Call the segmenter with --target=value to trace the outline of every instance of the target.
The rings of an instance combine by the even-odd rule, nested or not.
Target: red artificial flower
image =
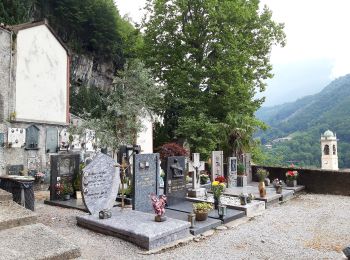
[[[221,183],[225,183],[226,181],[225,177],[223,176],[219,176],[215,178],[215,181],[217,181]]]

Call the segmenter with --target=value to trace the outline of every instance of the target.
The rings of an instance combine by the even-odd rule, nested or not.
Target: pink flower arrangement
[[[296,180],[298,176],[299,175],[297,171],[295,171],[289,170],[288,172],[287,170],[286,176],[287,180]]]

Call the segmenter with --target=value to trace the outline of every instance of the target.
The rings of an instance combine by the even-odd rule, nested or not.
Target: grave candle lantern
[[[190,222],[190,226],[191,224],[190,228],[194,228],[195,224],[195,216],[197,216],[193,213],[189,213],[191,214],[188,214],[188,222]]]
[[[218,208],[218,214],[220,218],[224,218],[222,217],[226,216],[227,212],[227,207],[223,205],[219,205]]]

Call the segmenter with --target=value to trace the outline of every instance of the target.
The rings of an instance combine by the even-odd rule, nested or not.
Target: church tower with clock
[[[337,143],[337,141],[336,134],[329,130],[326,130],[322,136],[321,134],[321,154],[322,152],[321,161],[322,167],[320,168],[327,170],[339,170],[338,165]]]

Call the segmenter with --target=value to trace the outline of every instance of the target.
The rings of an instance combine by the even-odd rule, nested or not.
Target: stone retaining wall
[[[350,171],[337,171],[329,170],[313,169],[309,169],[293,168],[299,172],[298,184],[305,186],[307,192],[315,193],[328,194],[343,195],[350,196]],[[253,181],[257,181],[256,172],[257,168],[263,168],[269,171],[270,174],[269,177],[271,181],[276,178],[286,181],[285,173],[291,168],[283,167],[274,167],[256,166],[252,166],[253,176]]]

